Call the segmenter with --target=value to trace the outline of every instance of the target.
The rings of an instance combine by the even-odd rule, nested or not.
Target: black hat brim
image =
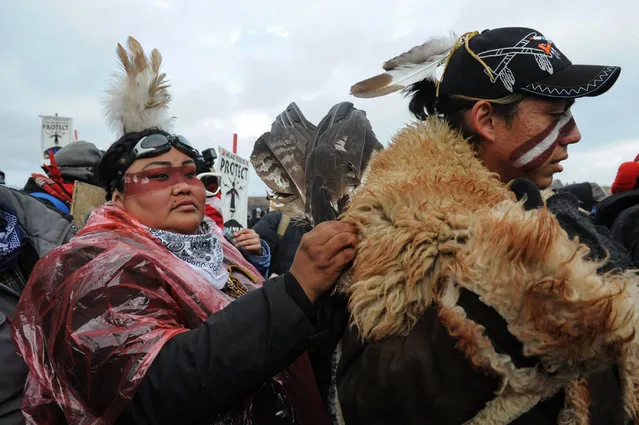
[[[530,83],[520,88],[520,91],[542,97],[562,99],[573,99],[583,97],[592,97],[600,95],[604,93],[610,89],[616,81],[621,71],[621,67],[611,66],[587,65],[569,65],[538,82]]]

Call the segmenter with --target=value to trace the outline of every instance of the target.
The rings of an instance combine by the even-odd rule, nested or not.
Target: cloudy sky
[[[271,121],[290,101],[295,101],[310,120],[317,123],[333,104],[349,99],[366,112],[380,140],[385,144],[409,118],[406,100],[399,94],[376,99],[356,99],[348,96],[350,84],[379,72],[383,61],[435,35],[507,26],[529,26],[544,32],[573,62],[620,65],[623,69],[617,84],[603,97],[580,100],[572,109],[583,136],[581,143],[572,146],[564,173],[558,176],[562,181],[592,181],[610,185],[619,164],[639,154],[639,126],[635,126],[639,85],[639,25],[635,24],[639,6],[628,0],[565,0],[550,2],[534,2],[519,0],[400,0],[395,4],[387,0],[264,1],[260,0],[218,1],[135,1],[51,1],[3,0],[0,21],[0,126],[2,130],[0,164],[9,185],[22,186],[31,172],[38,170],[40,154],[39,115],[55,114],[73,117],[80,139],[89,140],[104,149],[115,139],[103,121],[100,102],[110,75],[117,69],[115,46],[133,34],[147,50],[157,47],[164,56],[164,69],[171,81],[176,132],[187,136],[199,150],[219,145],[231,149],[233,132],[239,133],[239,154],[248,158],[256,138],[270,128]],[[264,195],[264,187],[253,172],[251,176],[251,195]]]

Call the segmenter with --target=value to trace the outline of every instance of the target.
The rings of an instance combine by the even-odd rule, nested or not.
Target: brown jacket
[[[349,329],[343,337],[340,366],[337,371],[339,386],[339,397],[344,423],[348,425],[388,425],[392,424],[415,425],[455,425],[462,424],[474,417],[494,396],[499,387],[499,380],[475,369],[455,346],[456,342],[439,320],[437,308],[431,307],[418,321],[407,337],[391,337],[377,343],[363,345],[354,329]],[[589,376],[588,385],[591,401],[589,407],[591,425],[622,425],[624,413],[619,380],[615,369],[609,368]],[[460,303],[471,318],[486,324],[487,331],[499,353],[509,353],[519,367],[535,365],[536,360],[521,355],[521,343],[507,332],[504,322],[493,309],[480,302],[474,294],[466,291],[460,295]],[[549,399],[541,402],[513,422],[513,425],[553,425],[558,423],[558,417],[565,404],[564,389]]]

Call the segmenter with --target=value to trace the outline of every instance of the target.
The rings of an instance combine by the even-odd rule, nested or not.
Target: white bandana
[[[229,273],[223,265],[224,254],[221,241],[215,236],[206,222],[203,222],[200,228],[200,234],[190,235],[179,234],[157,229],[148,229],[150,233],[159,239],[165,247],[177,257],[187,263],[213,286],[218,289],[222,289],[226,284],[229,277]]]

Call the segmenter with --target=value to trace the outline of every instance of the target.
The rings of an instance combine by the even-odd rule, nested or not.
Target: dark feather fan
[[[383,148],[374,133],[364,111],[356,109],[351,102],[341,102],[332,107],[320,123],[307,150],[306,165],[306,214],[313,224],[337,218],[346,205],[354,189],[360,184],[363,172],[374,152]]]
[[[251,162],[257,173],[267,186],[273,193],[268,197],[275,203],[278,208],[285,210],[294,215],[299,214],[304,211],[305,190],[305,182],[304,167],[306,155],[306,145],[311,139],[316,127],[306,119],[296,104],[292,103],[273,122],[270,131],[265,133],[256,141],[250,158]]]
[[[349,102],[342,102],[332,107],[317,128],[305,118],[295,103],[291,103],[284,112],[277,116],[269,132],[265,133],[256,141],[251,157],[251,161],[258,175],[273,193],[269,198],[275,202],[277,208],[312,225],[336,218],[343,210],[350,197],[351,192],[359,185],[363,171],[373,153],[383,148],[375,136],[364,111],[358,110]]]

